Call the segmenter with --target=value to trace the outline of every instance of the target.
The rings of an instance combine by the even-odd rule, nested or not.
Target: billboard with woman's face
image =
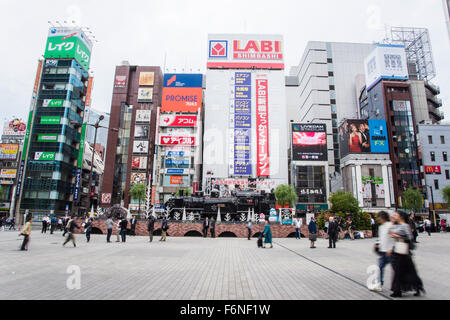
[[[327,141],[326,124],[292,124],[292,159],[295,161],[327,161],[328,157],[327,148]]]
[[[387,135],[386,120],[346,120],[339,129],[339,134],[340,152],[341,158],[350,153],[388,153],[389,151]]]

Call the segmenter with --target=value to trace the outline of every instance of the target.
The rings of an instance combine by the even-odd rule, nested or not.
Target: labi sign
[[[45,51],[44,58],[49,59],[54,59],[73,58],[77,60],[80,64],[86,71],[89,69],[90,61],[90,51],[87,47],[82,40],[77,37],[77,32],[71,33],[69,31],[67,35],[49,36],[47,40]]]

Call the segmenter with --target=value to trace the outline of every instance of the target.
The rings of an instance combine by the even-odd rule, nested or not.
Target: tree
[[[450,186],[447,186],[442,189],[442,193],[444,201],[446,201],[450,206]]]
[[[423,201],[423,197],[422,193],[418,190],[411,187],[409,187],[403,194],[403,206],[402,204],[403,209],[411,210],[414,212],[422,208]]]
[[[359,204],[357,199],[350,193],[347,193],[341,190],[339,190],[332,195],[329,199],[331,206],[331,211],[334,213],[346,213],[355,214],[360,212]]]
[[[276,199],[276,203],[281,206],[286,206],[286,204],[290,207],[292,207],[293,203],[294,203],[298,200],[297,194],[293,186],[289,185],[281,185],[276,188],[274,192]]]
[[[142,183],[143,184],[134,184],[130,189],[130,195],[132,199],[140,201],[139,202],[139,215],[141,212],[141,201],[145,199],[146,193],[146,184]]]

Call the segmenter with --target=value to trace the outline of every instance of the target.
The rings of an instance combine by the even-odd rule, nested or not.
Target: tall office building
[[[450,39],[450,0],[441,0],[443,1],[444,11],[445,19],[448,32],[449,37]]]
[[[75,184],[77,168],[81,166],[84,143],[82,128],[86,102],[89,98],[93,80],[89,76],[89,69],[92,44],[85,32],[80,28],[64,27],[51,27],[49,31],[44,56],[45,60],[39,61],[38,68],[29,115],[27,132],[25,140],[24,151],[19,170],[17,197],[21,193],[21,209],[28,209],[37,216],[50,213],[63,214],[75,209],[76,197],[76,188]]]
[[[108,207],[115,204],[121,204],[127,208],[132,200],[130,196],[130,185],[143,183],[153,185],[154,173],[155,139],[158,109],[161,104],[163,77],[160,67],[152,66],[130,66],[128,62],[116,67],[110,115],[108,138],[104,176],[101,193],[101,207]]]
[[[207,186],[204,190],[219,189],[223,196],[236,188],[250,188],[269,191],[278,185],[288,183],[288,149],[286,117],[286,106],[283,43],[282,35],[231,34],[211,34],[208,38],[208,56],[206,80],[204,129],[203,144],[203,186]]]
[[[335,192],[341,188],[342,184],[338,174],[340,170],[340,162],[338,128],[340,123],[345,119],[354,119],[359,117],[358,97],[356,90],[357,75],[364,76],[364,59],[374,48],[374,44],[322,42],[313,41],[308,43],[298,66],[291,68],[287,82],[286,90],[288,99],[287,122],[307,124],[312,123],[325,124],[327,132],[328,156],[329,173],[331,178],[331,191]]]

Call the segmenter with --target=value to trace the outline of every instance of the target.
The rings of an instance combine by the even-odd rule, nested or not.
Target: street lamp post
[[[430,188],[431,194],[432,203],[433,209],[432,213],[433,215],[432,219],[433,221],[434,228],[436,228],[436,221],[435,206],[434,199],[433,190],[432,186],[427,186]],[[431,218],[431,213],[430,211],[429,218]]]

